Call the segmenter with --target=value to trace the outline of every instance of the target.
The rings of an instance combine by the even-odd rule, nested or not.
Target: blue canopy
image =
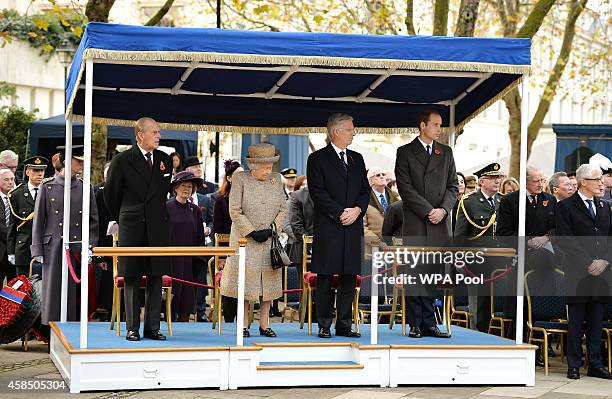
[[[256,133],[305,133],[323,131],[328,115],[333,112],[344,112],[352,115],[361,132],[402,133],[414,127],[417,113],[426,108],[435,108],[441,113],[445,127],[452,126],[451,115],[457,129],[518,84],[522,74],[530,71],[530,39],[355,35],[320,33],[288,33],[185,28],[165,28],[89,23],[72,64],[67,85],[67,112],[82,117],[85,106],[85,59],[94,59],[93,88],[93,121],[129,125],[142,116],[151,116],[167,128],[215,130]]]

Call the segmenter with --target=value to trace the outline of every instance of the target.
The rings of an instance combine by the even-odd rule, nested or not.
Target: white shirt
[[[433,141],[429,144],[426,143],[422,140],[421,140],[420,136],[417,136],[418,139],[421,144],[424,148],[427,153],[427,146],[429,146],[429,152],[428,152],[431,156],[431,152],[433,149]]]
[[[147,162],[148,164],[148,160],[146,155],[147,153],[151,153],[151,163],[154,163],[153,158],[153,151],[146,151],[141,147],[137,143],[137,145],[141,152],[143,156]]]
[[[595,215],[597,215],[597,209],[596,204],[593,198],[594,197],[587,197],[579,190],[578,189],[578,193],[588,211],[589,209],[589,204],[585,201],[587,200],[591,200],[592,205],[592,209],[594,210]]]
[[[40,186],[36,187],[29,182],[28,183],[28,190],[32,198],[37,198],[39,191],[40,190],[38,190]],[[38,189],[36,191],[36,196],[34,189]]]
[[[192,195],[191,197],[192,201],[191,201],[194,205],[199,206],[197,192],[196,190]]]
[[[337,155],[342,161],[342,157],[340,156],[340,152],[344,152],[344,163],[345,161],[348,165],[347,150],[345,149],[341,149],[335,145],[333,143],[330,143],[337,154]]]

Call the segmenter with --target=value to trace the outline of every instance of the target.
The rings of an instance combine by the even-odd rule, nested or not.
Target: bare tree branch
[[[227,7],[223,7],[230,10],[239,16],[243,19],[249,22],[253,23],[257,25],[266,27],[272,31],[279,32],[281,31],[281,29],[264,21],[255,20],[246,15],[246,13],[242,11],[239,11],[232,7],[229,2],[227,2],[223,4]]]
[[[541,26],[544,19],[554,4],[556,0],[538,0],[529,14],[527,19],[516,35],[516,37],[523,38],[533,38]]]
[[[158,25],[161,20],[165,16],[172,6],[174,2],[174,0],[167,0],[164,4],[149,21],[145,23],[145,26],[153,26]]]

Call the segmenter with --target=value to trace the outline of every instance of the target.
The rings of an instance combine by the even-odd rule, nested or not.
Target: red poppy
[[[434,152],[436,155],[440,155],[441,151],[439,149],[435,149]]]
[[[542,200],[542,205],[545,207],[547,207],[549,202],[548,200],[544,200],[543,202]]]
[[[160,162],[160,171],[165,171],[166,169],[166,168],[163,162]]]

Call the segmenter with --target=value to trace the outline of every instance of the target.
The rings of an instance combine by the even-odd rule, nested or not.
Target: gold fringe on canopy
[[[216,131],[230,133],[255,134],[286,134],[295,135],[326,134],[326,127],[260,127],[198,124],[189,124],[169,123],[158,121],[161,129],[191,131]],[[417,127],[399,127],[393,128],[371,127],[356,127],[356,134],[411,134],[418,133]],[[119,119],[92,117],[93,123],[108,125],[130,127],[134,127],[136,121]],[[74,114],[71,118],[75,121],[84,122],[84,116]],[[447,132],[449,128],[442,128],[443,132]]]

